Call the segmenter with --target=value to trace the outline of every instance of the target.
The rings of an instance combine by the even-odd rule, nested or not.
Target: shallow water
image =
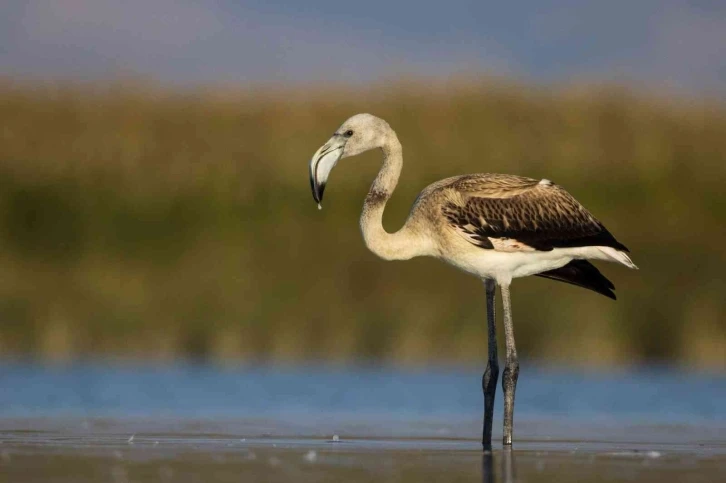
[[[119,367],[90,364],[53,368],[23,364],[0,365],[0,481],[341,481],[397,480],[402,481],[722,481],[726,476],[726,377],[659,370],[612,374],[592,374],[561,371],[538,371],[524,365],[518,388],[515,423],[515,450],[509,453],[496,444],[493,454],[482,455],[479,444],[482,400],[478,371],[429,369],[412,372],[378,368],[327,369],[323,367],[223,369],[196,365]],[[501,403],[498,399],[494,438],[501,439]]]

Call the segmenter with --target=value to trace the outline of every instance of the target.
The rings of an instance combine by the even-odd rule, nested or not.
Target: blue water
[[[223,368],[207,365],[110,365],[87,363],[60,367],[21,363],[2,363],[0,367],[0,418],[73,417],[212,419],[224,420],[259,418],[275,419],[332,418],[359,421],[479,421],[482,412],[481,373],[473,370],[429,368],[411,371],[382,367],[357,367],[331,368],[323,366]],[[726,425],[726,376],[665,370],[645,370],[633,372],[595,373],[536,369],[524,363],[517,388],[516,413],[518,420],[609,421],[680,425]],[[501,416],[501,389],[497,395],[496,410]]]
[[[0,481],[169,481],[173,474],[175,481],[374,481],[590,481],[596,474],[598,481],[720,481],[726,459],[726,376],[658,369],[616,373],[594,373],[538,368],[528,362],[522,363],[515,408],[515,453],[501,449],[502,398],[499,390],[493,431],[494,453],[481,454],[482,399],[480,371],[471,369],[429,368],[411,371],[382,367],[268,366],[225,368],[208,365],[110,365],[88,363],[57,367],[20,363],[0,363]]]

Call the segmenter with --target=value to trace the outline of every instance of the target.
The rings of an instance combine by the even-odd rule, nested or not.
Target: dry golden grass
[[[554,362],[573,361],[595,365],[672,361],[723,369],[726,350],[726,230],[726,106],[710,100],[666,101],[614,87],[556,89],[492,82],[467,82],[431,86],[413,81],[370,88],[207,90],[176,92],[143,85],[25,85],[7,80],[0,84],[0,267],[0,351],[7,356],[28,355],[59,360],[85,355],[127,358],[203,357],[218,360],[372,359],[407,364],[438,361],[471,362],[485,358],[484,301],[482,284],[430,259],[385,264],[364,249],[356,222],[363,196],[379,165],[376,153],[344,161],[333,174],[322,213],[314,207],[307,180],[307,159],[342,121],[354,112],[369,111],[388,120],[403,141],[406,165],[385,222],[390,231],[399,227],[419,189],[439,178],[469,172],[507,172],[556,180],[592,210],[632,251],[639,273],[608,265],[600,267],[618,286],[618,303],[578,289],[537,279],[517,282],[513,294],[517,338],[521,355]]]

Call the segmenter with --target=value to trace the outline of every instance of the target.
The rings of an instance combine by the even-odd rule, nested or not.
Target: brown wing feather
[[[507,240],[506,247],[515,246],[515,250],[529,249],[548,251],[557,248],[587,246],[607,246],[628,252],[626,247],[617,241],[608,230],[565,190],[550,181],[504,175],[480,175],[463,177],[448,185],[452,192],[442,209],[443,214],[454,228],[471,242],[483,248],[498,249],[497,244],[502,245],[501,240]]]

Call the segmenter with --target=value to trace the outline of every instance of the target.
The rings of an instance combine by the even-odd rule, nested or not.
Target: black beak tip
[[[317,185],[317,191],[314,197],[317,198],[314,200],[318,203],[321,203],[323,198],[323,194],[325,189],[325,183]]]
[[[315,184],[313,180],[311,178],[311,182],[312,194],[314,199],[316,203],[320,204],[323,198],[323,194],[325,189],[325,184]]]

